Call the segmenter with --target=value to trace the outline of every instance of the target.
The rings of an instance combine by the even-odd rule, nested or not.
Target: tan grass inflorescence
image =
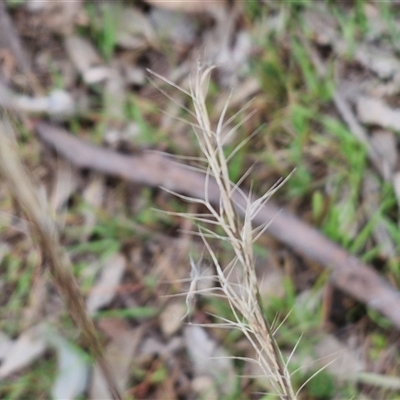
[[[229,137],[237,130],[237,125],[230,130],[226,129],[233,118],[224,121],[229,104],[229,99],[222,112],[215,131],[212,127],[206,105],[206,99],[212,67],[204,68],[199,66],[194,84],[188,92],[156,74],[157,76],[190,96],[194,107],[194,113],[190,113],[196,118],[197,123],[191,124],[195,132],[202,154],[201,161],[205,162],[206,181],[205,186],[205,200],[189,199],[202,204],[209,210],[209,215],[184,215],[201,223],[210,223],[218,225],[223,229],[224,235],[219,235],[203,226],[199,226],[199,232],[215,265],[217,276],[223,295],[229,303],[236,321],[228,321],[228,325],[240,329],[250,342],[257,354],[257,362],[270,383],[273,391],[281,399],[295,399],[296,395],[293,390],[287,365],[284,361],[274,336],[273,331],[263,312],[255,268],[253,246],[255,241],[268,226],[253,228],[252,222],[262,206],[277,189],[278,185],[260,198],[254,201],[242,191],[237,184],[232,183],[229,176],[228,161],[236,151],[236,149],[227,157],[224,151],[224,145]],[[234,252],[234,259],[224,268],[220,263],[208,241],[208,237],[229,242]],[[219,207],[214,207],[207,199],[208,187],[215,181],[219,187],[220,197]],[[193,308],[193,301],[197,286],[192,284],[187,297],[188,308]],[[240,218],[236,210],[245,207],[244,220]],[[237,284],[230,279],[232,274],[237,278]]]

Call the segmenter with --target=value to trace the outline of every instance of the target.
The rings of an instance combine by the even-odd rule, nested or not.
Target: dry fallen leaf
[[[192,325],[187,325],[184,330],[184,338],[189,355],[193,363],[196,379],[203,376],[213,378],[215,386],[217,387],[220,394],[224,395],[228,395],[232,393],[234,389],[236,380],[236,374],[233,366],[233,362],[226,351],[210,336],[203,327]]]
[[[381,159],[382,164],[383,168],[383,172],[384,176],[388,177],[392,176],[396,167],[398,158],[397,141],[396,135],[392,131],[378,130],[374,130],[371,135],[371,145],[375,148],[378,155]]]
[[[1,363],[6,356],[10,348],[13,344],[13,342],[4,332],[0,331],[0,361]]]
[[[183,302],[174,301],[169,303],[162,312],[160,316],[160,320],[161,328],[165,336],[169,337],[178,331],[181,327],[183,323],[182,318],[186,312],[186,308]]]
[[[306,8],[302,14],[303,19],[305,28],[311,35],[313,40],[315,40],[318,44],[323,45],[329,45],[337,40],[338,30],[338,23],[328,9],[324,4],[316,4],[315,7],[310,8]]]
[[[119,331],[113,333],[111,342],[107,346],[105,350],[105,357],[115,377],[117,385],[122,392],[126,390],[129,379],[129,375],[131,370],[131,366],[135,359],[135,353],[142,338],[144,333],[145,325],[139,327],[134,329],[129,329],[119,324]],[[104,399],[110,399],[111,397],[108,387],[97,364],[94,369],[93,374],[89,398],[93,400]]]
[[[355,378],[356,374],[365,370],[365,363],[357,353],[357,352],[331,335],[329,334],[324,334],[315,346],[315,350],[318,358],[318,364],[319,368],[326,368],[332,374],[342,379],[350,379]]]
[[[14,110],[30,113],[46,113],[53,119],[57,121],[63,121],[69,119],[76,111],[76,102],[69,92],[62,90],[54,90],[46,96],[33,97],[22,95],[16,95],[12,97],[10,105]]]
[[[116,40],[119,46],[127,49],[134,50],[142,49],[148,47],[149,45],[155,48],[158,48],[158,42],[155,33],[147,16],[135,8],[127,7],[117,9],[116,16],[117,20],[116,25],[117,25]]]
[[[332,45],[338,55],[345,55],[349,50],[349,46],[348,42],[339,36],[338,24],[337,21],[331,14],[326,6],[321,4],[315,7],[307,9],[302,13],[305,29],[319,45]],[[360,64],[374,72],[380,79],[389,79],[398,74],[400,63],[395,54],[391,49],[374,46],[369,43],[357,43],[353,56]]]
[[[223,85],[228,87],[237,83],[237,78],[242,75],[245,76],[245,72],[249,62],[254,46],[251,36],[248,32],[242,29],[238,30],[236,22],[239,14],[239,9],[235,8],[229,11],[221,10],[220,14],[217,16],[215,25],[212,29],[208,29],[204,35],[204,56],[207,62],[218,65],[219,78],[219,82]]]
[[[209,376],[203,376],[195,377],[192,381],[191,386],[194,392],[198,394],[198,398],[210,400],[218,400],[220,397],[215,387],[213,379]]]
[[[125,107],[127,95],[126,81],[125,80],[121,73],[119,64],[115,62],[116,63],[112,63],[109,75],[104,88],[103,100],[105,109],[103,110],[108,117],[113,118],[118,121],[123,121],[125,118]]]
[[[77,188],[78,184],[78,180],[77,175],[74,170],[68,162],[60,158],[61,159],[57,159],[57,165],[55,183],[52,191],[49,198],[49,204],[51,209],[54,213],[56,215],[61,211],[72,194]]]
[[[103,263],[100,275],[100,277],[96,283],[92,288],[86,300],[86,309],[89,314],[92,314],[101,308],[109,304],[114,297],[118,289],[121,280],[125,271],[126,265],[126,260],[124,256],[120,254],[116,254],[109,258]]]
[[[47,342],[43,337],[42,330],[42,326],[38,325],[24,332],[15,340],[8,344],[8,350],[3,359],[0,369],[0,379],[5,378],[12,374],[29,365],[43,354],[46,350],[48,346]]]
[[[256,266],[259,277],[259,289],[262,300],[263,298],[266,301],[272,297],[277,298],[282,298],[285,296],[284,275],[282,271],[276,265],[272,265],[269,260],[263,259],[257,262]]]
[[[399,73],[400,67],[400,63],[394,53],[388,50],[384,50],[370,45],[364,44],[359,44],[355,52],[354,56],[356,60],[366,68],[367,68],[374,72],[379,78],[384,79],[388,79],[392,78]]]
[[[394,109],[388,106],[383,100],[375,98],[364,96],[360,96],[357,100],[356,104],[357,110],[358,115],[361,122],[368,124],[378,125],[384,128],[389,129],[400,130],[400,109]]]
[[[99,174],[95,174],[92,180],[88,182],[83,192],[83,198],[89,206],[84,208],[83,212],[84,221],[81,239],[84,240],[92,233],[93,228],[96,224],[97,218],[95,210],[96,210],[102,206],[105,190],[105,181],[104,176]]]
[[[48,341],[52,347],[56,349],[58,366],[57,368],[56,379],[52,387],[51,393],[54,399],[73,400],[82,395],[86,388],[89,374],[89,367],[88,358],[83,351],[74,346],[62,337],[54,332],[50,327],[47,333],[48,337]]]
[[[48,28],[54,32],[63,35],[72,34],[75,28],[76,23],[82,18],[82,14],[84,13],[82,0],[66,1],[43,1],[31,0],[28,4],[28,8],[40,16],[40,26]],[[37,5],[40,4],[40,9]]]
[[[195,20],[182,13],[171,10],[159,8],[153,8],[148,16],[158,37],[165,40],[166,39],[170,40],[178,44],[184,44],[188,45],[194,43],[196,36],[197,25]]]
[[[82,76],[83,79],[86,84],[93,84],[101,82],[109,76],[109,69],[104,65],[103,61],[97,51],[87,39],[74,35],[66,36],[65,43],[65,47],[69,58]]]

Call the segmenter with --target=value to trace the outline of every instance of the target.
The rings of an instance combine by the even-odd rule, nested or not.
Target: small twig
[[[282,209],[269,200],[267,204],[263,204],[258,213],[254,218],[255,225],[263,226],[270,221],[267,233],[281,241],[299,253],[316,261],[326,268],[332,271],[331,278],[335,286],[376,310],[391,320],[396,327],[400,329],[400,293],[375,272],[373,268],[365,264],[328,239],[320,232],[286,211]],[[49,146],[55,149],[77,167],[93,169],[100,172],[156,187],[164,187],[170,190],[204,200],[207,189],[210,203],[219,204],[220,198],[219,189],[214,179],[209,177],[207,185],[204,174],[193,171],[174,161],[157,153],[146,153],[135,156],[124,155],[86,143],[56,126],[40,121],[36,126],[36,131],[40,139]],[[246,206],[244,198],[236,191],[234,200],[238,205],[237,212],[242,213]]]
[[[114,400],[123,400],[116,383],[111,371],[103,355],[102,348],[92,321],[85,311],[84,300],[77,283],[72,273],[72,267],[64,250],[60,244],[57,229],[46,208],[40,201],[29,174],[25,171],[18,157],[13,137],[12,126],[3,114],[0,120],[0,174],[6,182],[16,201],[30,222],[30,226],[32,238],[36,241],[43,255],[44,264],[49,268],[55,284],[64,299],[67,309],[72,319],[80,330],[91,353],[98,362],[108,386]]]

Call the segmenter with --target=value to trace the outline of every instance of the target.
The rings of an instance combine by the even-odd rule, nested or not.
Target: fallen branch
[[[310,226],[289,213],[279,208],[271,201],[266,204],[254,218],[254,223],[261,226],[271,220],[267,233],[271,235],[301,254],[318,262],[323,266],[331,271],[331,280],[335,286],[389,318],[396,327],[400,328],[400,293],[381,277],[369,266],[363,263],[356,257],[351,255]],[[193,171],[163,155],[152,152],[131,156],[123,155],[110,150],[88,144],[56,126],[48,123],[40,122],[36,126],[36,131],[40,139],[79,168],[89,168],[110,175],[118,176],[127,180],[157,187],[161,186],[173,191],[204,199],[204,194],[208,191],[208,201],[219,205],[219,189],[215,181],[210,178],[207,184],[204,174]],[[235,203],[243,207],[238,207],[238,212],[242,213],[242,208],[245,209],[245,199],[235,192]]]

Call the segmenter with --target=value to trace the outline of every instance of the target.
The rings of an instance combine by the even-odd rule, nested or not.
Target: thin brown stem
[[[60,243],[57,229],[45,205],[40,201],[33,183],[18,157],[15,143],[13,139],[12,127],[7,118],[3,115],[0,121],[0,174],[7,184],[18,205],[30,222],[31,235],[42,253],[44,264],[49,269],[55,284],[63,298],[68,312],[75,324],[81,332],[88,348],[93,357],[98,362],[108,386],[113,400],[123,400],[111,371],[103,355],[102,348],[92,321],[86,312],[83,298],[78,285],[72,273],[72,268],[67,255]]]

